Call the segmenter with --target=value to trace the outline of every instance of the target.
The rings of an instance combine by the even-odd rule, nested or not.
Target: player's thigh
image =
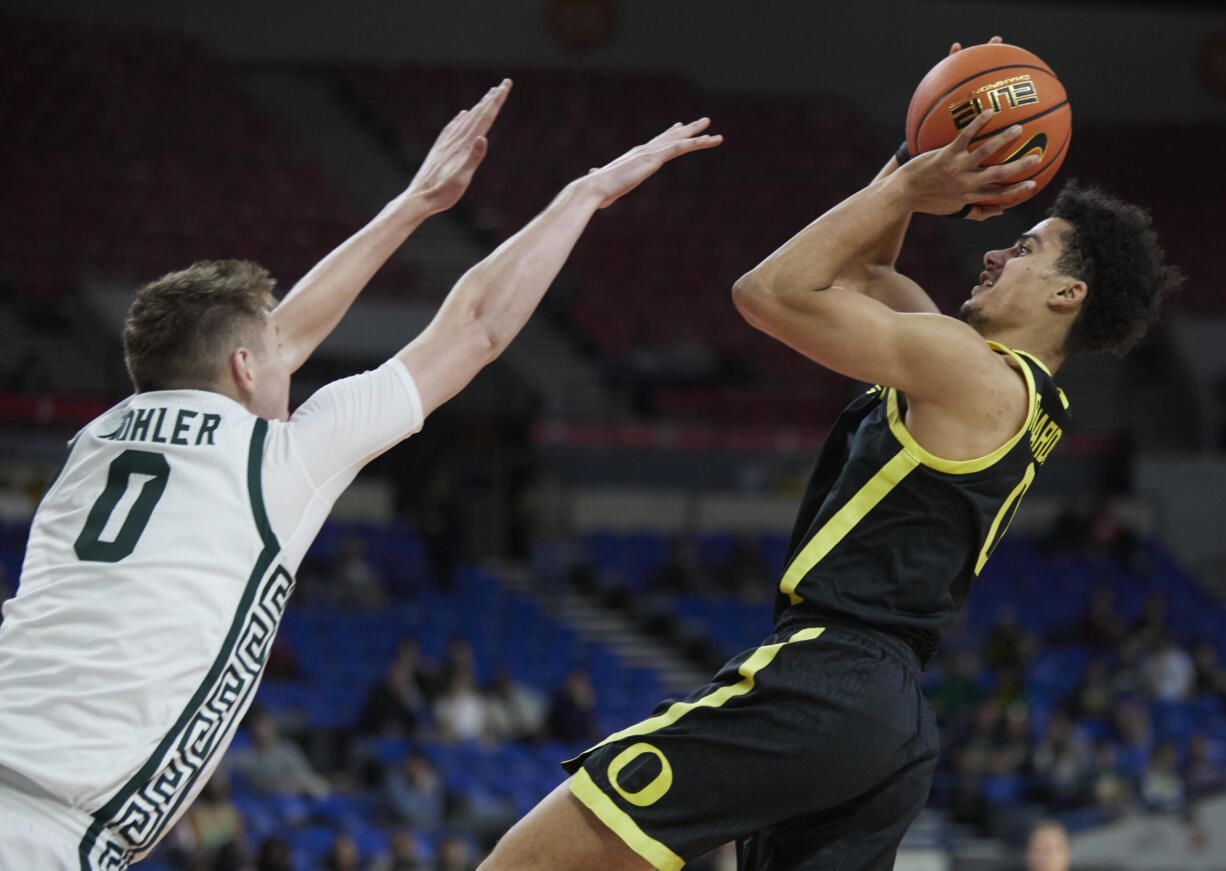
[[[850,871],[890,871],[894,866],[898,847],[907,830],[926,803],[936,765],[938,744],[934,720],[925,724],[919,739],[921,746],[928,748],[920,756],[872,790],[843,804],[820,812],[782,821],[744,838],[738,842],[738,867],[746,871],[817,871],[834,868]]]
[[[648,871],[651,866],[631,849],[570,793],[569,778],[547,796],[530,812],[506,833],[477,871],[561,871],[597,869],[604,871]]]

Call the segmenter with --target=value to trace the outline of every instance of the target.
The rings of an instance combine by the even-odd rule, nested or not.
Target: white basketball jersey
[[[160,391],[134,395],[86,426],[71,443],[66,463],[35,514],[17,595],[5,604],[0,631],[0,781],[81,812],[88,825],[79,847],[84,867],[119,868],[147,853],[188,806],[215,768],[254,695],[299,563],[336,498],[363,464],[421,426],[421,403],[409,372],[394,359],[377,370],[330,384],[314,396],[286,423],[264,421],[221,394],[201,391]]]

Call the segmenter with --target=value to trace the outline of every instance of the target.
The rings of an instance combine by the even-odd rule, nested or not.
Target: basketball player
[[[594,213],[631,190],[676,156],[717,145],[721,137],[701,135],[707,119],[674,127],[567,186],[541,214],[460,279],[423,333],[376,370],[328,384],[289,416],[289,378],[336,324],[362,287],[416,226],[459,200],[486,151],[486,135],[509,91],[506,80],[443,129],[409,188],[368,225],[309,272],[280,304],[273,304],[271,277],[254,263],[232,261],[205,262],[165,276],[139,291],[124,328],[125,355],[136,393],[82,429],[33,520],[18,594],[5,604],[0,634],[0,869],[121,869],[148,853],[208,781],[255,692],[298,565],[336,498],[364,464],[420,428],[424,419],[501,353],[527,320]]]
[[[1162,292],[1175,283],[1144,212],[1091,189],[1066,187],[1047,217],[1008,247],[985,254],[983,271],[958,319],[941,315],[921,287],[895,272],[894,265],[911,213],[950,214],[984,199],[1009,197],[1029,189],[1031,182],[1003,185],[1017,167],[982,167],[977,161],[1018,138],[1020,128],[996,130],[985,112],[945,148],[888,165],[876,180],[820,217],[735,283],[733,300],[748,322],[830,369],[875,386],[851,402],[831,429],[801,504],[777,598],[775,633],[762,646],[733,658],[708,685],[681,702],[664,702],[652,717],[622,730],[564,765],[573,775],[504,836],[483,871],[675,869],[722,843],[736,839],[740,868],[764,871],[891,869],[901,838],[928,796],[938,751],[935,719],[920,689],[920,669],[934,655],[939,633],[958,609],[1067,423],[1067,404],[1051,375],[1073,353],[1129,349],[1154,317]],[[1000,213],[997,207],[975,205],[969,215],[979,220]],[[971,138],[988,136],[983,152],[967,153]]]

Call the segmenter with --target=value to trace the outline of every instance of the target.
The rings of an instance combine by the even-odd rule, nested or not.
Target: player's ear
[[[1068,313],[1075,313],[1080,307],[1086,296],[1088,289],[1084,281],[1078,280],[1071,280],[1055,293],[1049,301],[1049,306],[1057,311]]]
[[[244,394],[250,394],[254,389],[256,363],[252,352],[247,348],[240,346],[229,355],[227,362],[228,371],[236,386]]]

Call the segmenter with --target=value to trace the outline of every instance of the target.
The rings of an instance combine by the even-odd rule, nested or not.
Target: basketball
[[[985,44],[965,48],[946,57],[926,74],[914,92],[908,109],[906,127],[908,150],[914,155],[946,146],[979,114],[989,108],[997,114],[972,143],[972,150],[995,134],[1020,123],[1024,133],[985,162],[990,165],[1015,161],[1036,152],[1043,158],[1037,167],[1010,177],[1001,184],[1011,184],[1028,179],[1035,181],[1035,188],[1005,201],[985,201],[1007,208],[1029,199],[1055,176],[1067,153],[1071,136],[1071,110],[1064,87],[1049,66],[1031,52],[1010,44]]]

